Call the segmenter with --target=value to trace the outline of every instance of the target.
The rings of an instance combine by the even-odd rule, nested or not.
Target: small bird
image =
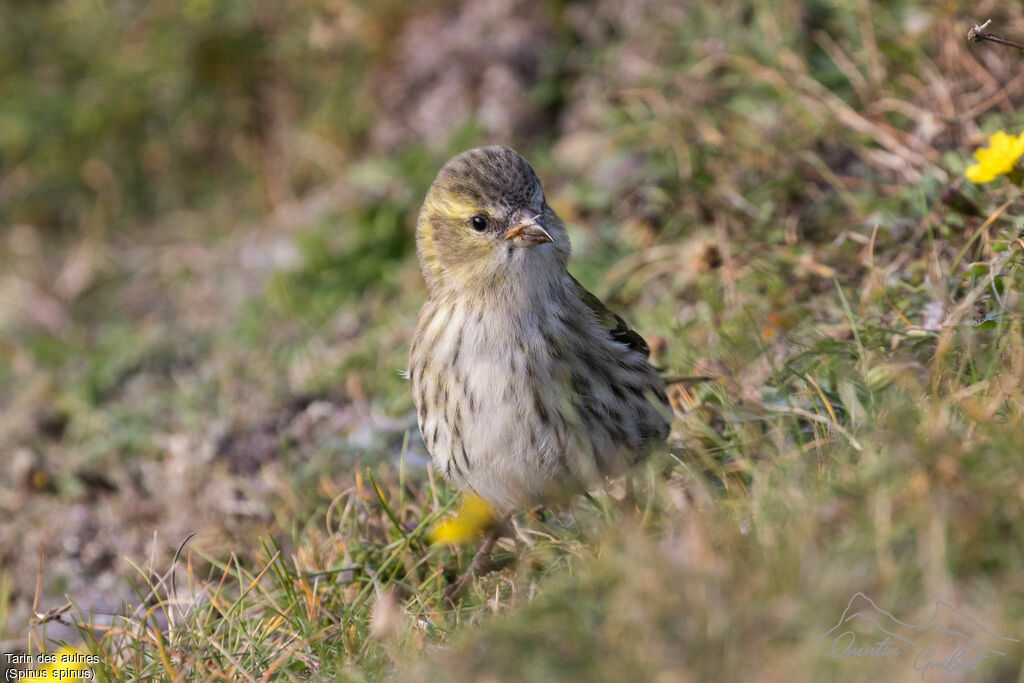
[[[498,511],[560,500],[638,462],[667,437],[669,408],[663,381],[650,361],[646,341],[567,272],[571,245],[563,223],[546,202],[540,180],[531,165],[513,149],[489,145],[460,153],[442,167],[426,196],[417,224],[417,253],[428,291],[411,345],[408,370],[421,433],[435,464],[456,487],[475,493]]]

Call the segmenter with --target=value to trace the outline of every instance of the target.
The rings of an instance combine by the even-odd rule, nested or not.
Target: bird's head
[[[469,150],[454,157],[442,167],[428,192],[419,216],[417,231],[417,249],[424,276],[431,291],[484,287],[514,278],[528,278],[563,272],[571,249],[564,225],[546,204],[540,180],[528,162],[514,150],[498,145]]]

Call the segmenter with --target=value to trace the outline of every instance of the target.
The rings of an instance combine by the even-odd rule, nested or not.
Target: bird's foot
[[[490,554],[501,535],[501,525],[495,525],[486,538],[474,556],[469,567],[458,579],[444,590],[444,597],[453,607],[471,579],[477,576],[481,576],[493,570],[494,566],[490,558]]]

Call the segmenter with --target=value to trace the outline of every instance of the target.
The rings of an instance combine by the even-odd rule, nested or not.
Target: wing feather
[[[606,307],[601,300],[581,285],[575,278],[570,275],[580,298],[594,313],[599,323],[608,333],[611,338],[633,350],[638,351],[646,357],[650,356],[650,349],[643,337],[629,326],[624,319]]]

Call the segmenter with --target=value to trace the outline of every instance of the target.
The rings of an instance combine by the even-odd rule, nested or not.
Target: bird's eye
[[[480,215],[474,215],[470,221],[473,228],[476,232],[481,232],[485,230],[487,226],[487,220],[484,216]]]

